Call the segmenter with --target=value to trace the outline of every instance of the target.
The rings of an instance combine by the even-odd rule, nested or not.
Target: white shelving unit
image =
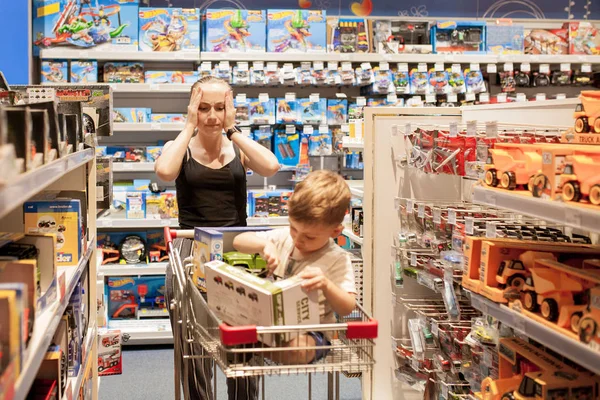
[[[354,234],[351,230],[347,229],[344,229],[342,233],[343,235],[347,236],[350,241],[359,245],[363,245],[363,238],[360,237]]]
[[[113,132],[146,132],[150,131],[167,132],[178,132],[183,130],[185,123],[113,123]]]
[[[348,180],[347,183],[350,189],[350,191],[353,197],[362,199],[364,195],[364,181],[362,180]]]
[[[100,265],[98,268],[98,273],[105,276],[129,276],[152,275],[164,275],[168,262],[157,262],[159,263],[139,264],[112,264]]]
[[[113,172],[154,172],[154,162],[113,162]]]
[[[115,215],[117,216],[109,215],[111,216],[97,218],[97,228],[120,228],[137,229],[158,228],[162,228],[166,226],[174,227],[175,228],[179,226],[178,219],[127,219],[122,215]]]
[[[167,314],[166,319],[129,320],[111,320],[109,323],[109,329],[117,329],[121,331],[123,335],[123,345],[139,345],[164,344],[173,342],[173,336],[169,319]]]
[[[343,139],[342,147],[351,150],[360,150],[364,149],[364,141],[361,139],[359,140],[355,138],[345,137]]]

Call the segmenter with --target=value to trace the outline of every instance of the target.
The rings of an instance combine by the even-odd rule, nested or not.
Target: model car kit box
[[[200,51],[200,11],[196,8],[151,8],[141,7],[139,10],[139,51],[158,51],[162,52],[183,51]]]
[[[563,28],[568,28],[569,48],[569,54],[588,55],[600,55],[600,35],[597,28],[590,22],[580,21],[582,22],[574,22],[564,23]]]
[[[440,54],[485,54],[486,50],[486,23],[477,21],[438,21],[432,28],[431,38],[433,49],[433,53]]]
[[[263,10],[246,10],[206,9],[203,20],[204,27],[203,32],[203,51],[212,52],[264,52],[266,40],[266,12]]]
[[[317,291],[305,292],[302,287],[303,279],[295,276],[285,280],[274,282],[258,277],[240,268],[229,265],[221,261],[213,261],[205,264],[206,282],[209,308],[226,323],[233,325],[254,325],[261,326],[318,324],[320,321]],[[274,346],[282,344],[288,340],[285,336],[275,335],[263,335],[262,340],[267,345]]]
[[[293,10],[269,9],[267,13],[267,51],[280,53],[287,52],[301,53],[305,52],[312,53],[322,53],[326,52],[327,44],[327,29],[326,14],[324,10]]]

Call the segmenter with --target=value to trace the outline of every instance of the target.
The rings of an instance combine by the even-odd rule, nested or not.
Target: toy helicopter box
[[[485,22],[471,21],[439,21],[430,29],[432,30],[431,37],[433,53],[442,54],[485,54],[486,50],[486,28],[487,26]]]
[[[93,60],[84,60],[78,61],[74,60],[70,62],[70,83],[98,83],[98,66],[97,61]]]
[[[301,285],[303,280],[297,276],[288,279],[275,282],[258,277],[240,268],[229,265],[221,261],[213,261],[205,264],[207,292],[209,308],[227,323],[234,326],[239,325],[254,325],[261,326],[318,324],[320,320],[318,296],[316,290],[306,294]],[[283,335],[263,335],[258,339],[269,346],[282,344],[290,339]]]
[[[104,329],[100,329],[98,333],[98,343],[97,347],[98,359],[98,375],[100,376],[117,375],[122,374],[122,363],[121,334],[121,330]]]
[[[151,119],[151,108],[113,108],[113,122],[120,123],[149,123]]]
[[[267,13],[267,51],[279,53],[287,52],[302,53],[306,52],[311,53],[322,53],[326,52],[327,46],[327,29],[326,12],[323,10],[292,10],[270,9]]]
[[[327,35],[328,41],[327,46],[328,52],[345,53],[366,53],[370,52],[369,26],[365,19],[357,18],[349,18],[327,17]]]
[[[139,7],[139,51],[158,51],[162,52],[183,51],[200,51],[200,11],[196,8],[153,8]]]
[[[266,40],[266,12],[263,10],[245,10],[207,9],[204,15],[203,51],[212,52],[264,52]]]
[[[487,52],[490,54],[523,54],[524,50],[524,27],[521,25],[501,25],[489,24],[487,27]]]
[[[41,62],[41,83],[64,83],[68,82],[68,65],[67,61],[55,60],[45,60]]]

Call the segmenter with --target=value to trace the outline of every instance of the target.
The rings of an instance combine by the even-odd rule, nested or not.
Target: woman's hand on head
[[[225,131],[234,127],[236,123],[236,110],[234,106],[233,97],[233,93],[230,88],[225,95],[225,110],[224,127]]]
[[[202,90],[199,84],[193,90],[191,96],[189,104],[187,109],[187,113],[186,126],[196,128],[198,123],[198,116],[200,104],[202,100]]]

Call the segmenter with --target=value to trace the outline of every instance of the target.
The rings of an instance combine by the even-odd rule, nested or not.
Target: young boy
[[[349,254],[334,243],[333,238],[339,236],[343,228],[342,223],[350,202],[350,191],[345,181],[338,175],[330,171],[321,170],[310,173],[296,188],[288,203],[289,227],[263,232],[248,232],[238,235],[234,240],[233,245],[238,251],[251,254],[258,253],[266,260],[269,273],[284,279],[297,274],[305,280],[303,287],[307,292],[318,290],[321,323],[335,323],[334,312],[341,316],[345,316],[351,313],[355,307],[355,281]],[[286,353],[285,358],[282,353],[269,356],[276,361],[291,364],[297,364],[313,362],[325,356],[327,351],[319,350],[294,351]],[[328,337],[322,332],[310,332],[288,343],[286,347],[309,347],[329,345]]]

